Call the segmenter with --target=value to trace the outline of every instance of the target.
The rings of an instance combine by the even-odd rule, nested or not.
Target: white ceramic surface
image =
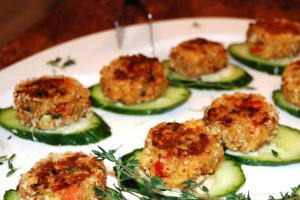
[[[11,140],[6,139],[13,134],[0,127],[0,155],[10,155],[16,152],[16,158],[13,163],[18,169],[16,173],[6,179],[6,174],[8,170],[6,163],[0,166],[0,199],[3,195],[5,190],[17,187],[20,174],[25,173],[41,158],[45,157],[49,152],[78,151],[90,152],[91,149],[97,149],[97,144],[106,149],[113,149],[121,146],[116,155],[120,156],[138,147],[142,147],[148,131],[152,126],[164,121],[176,121],[180,122],[194,118],[201,118],[203,114],[203,107],[207,106],[215,98],[225,93],[231,93],[235,91],[218,91],[192,90],[192,96],[185,104],[169,112],[163,114],[150,116],[129,116],[116,114],[96,109],[95,110],[111,126],[112,136],[96,144],[84,146],[52,146],[19,138],[13,135]],[[125,28],[125,38],[122,50],[118,49],[114,30],[110,30],[93,34],[70,41],[36,54],[0,71],[0,107],[12,106],[12,93],[15,84],[22,80],[33,77],[53,74],[53,67],[46,65],[46,62],[59,56],[63,58],[70,57],[76,59],[76,65],[64,70],[56,69],[57,73],[77,77],[86,87],[97,83],[99,79],[99,69],[120,55],[142,53],[150,56],[148,32],[147,25],[136,25]],[[226,45],[244,40],[247,27],[250,20],[230,18],[187,18],[189,19],[171,20],[154,23],[154,31],[156,54],[160,59],[166,59],[171,47],[184,40],[196,37],[202,37],[221,42]],[[239,192],[249,193],[259,199],[267,199],[259,195],[274,193],[281,191],[289,191],[290,187],[297,186],[300,182],[300,163],[286,166],[274,167],[264,167],[242,166],[246,176],[246,182]],[[271,92],[280,87],[280,77],[245,68],[255,79],[250,85],[257,90],[239,90],[243,92],[255,92],[263,95],[271,102]],[[300,129],[300,120],[280,110],[280,123]],[[114,178],[109,176],[109,186],[114,182]],[[112,167],[111,163],[106,163],[110,171]]]

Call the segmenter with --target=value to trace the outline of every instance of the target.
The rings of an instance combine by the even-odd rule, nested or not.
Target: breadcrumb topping
[[[91,103],[89,99],[89,90],[85,88],[74,78],[62,76],[44,76],[42,77],[23,81],[15,86],[14,97],[15,105],[18,116],[23,124],[41,129],[54,129],[77,122],[82,117],[84,117],[91,113]]]
[[[47,158],[43,159],[37,163],[26,173],[21,176],[17,189],[23,199],[35,199],[39,200],[46,199],[64,199],[64,196],[73,195],[69,193],[74,193],[79,196],[79,199],[97,199],[93,189],[95,185],[106,189],[106,169],[102,162],[96,161],[96,157],[90,156],[80,152],[73,153],[71,152],[67,152],[62,154],[50,153]]]
[[[204,120],[209,128],[210,133],[219,134],[225,144],[225,147],[233,151],[248,152],[254,151],[271,141],[277,130],[278,126],[278,114],[275,108],[270,104],[266,102],[264,97],[258,94],[250,94],[236,93],[232,95],[225,94],[221,97],[214,100],[209,107],[205,109]]]
[[[228,59],[226,51],[222,44],[201,38],[195,38],[181,43],[172,49],[169,57],[170,59],[170,67],[182,75],[186,77],[198,77],[202,75],[207,74],[213,73],[219,71],[227,66]]]
[[[103,68],[100,72],[101,76],[100,83],[101,88],[108,100],[114,103],[116,102],[120,102],[124,104],[129,105],[152,101],[158,98],[163,95],[167,88],[169,84],[163,65],[159,62],[157,58],[149,58],[143,55],[139,54],[138,55],[128,56],[122,56],[117,59],[113,60],[109,65]]]

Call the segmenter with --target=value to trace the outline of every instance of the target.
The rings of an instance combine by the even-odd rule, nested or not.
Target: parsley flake
[[[272,149],[271,151],[273,156],[276,157],[280,156],[278,155],[280,154],[276,151]]]
[[[63,59],[59,57],[56,58],[47,62],[47,65],[49,65],[53,67],[58,67],[56,68],[64,69],[73,65],[76,64],[76,61],[73,59],[69,57],[66,59],[67,60],[63,62]]]

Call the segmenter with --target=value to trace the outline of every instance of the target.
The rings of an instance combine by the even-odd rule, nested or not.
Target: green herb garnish
[[[12,175],[17,169],[14,167],[12,162],[16,155],[17,154],[12,154],[9,158],[7,155],[1,156],[0,157],[0,164],[1,166],[4,162],[8,162],[8,166],[9,170],[6,175],[6,177],[8,177]]]
[[[74,167],[70,167],[67,171],[69,174],[75,171],[77,168],[76,166],[72,166]]]
[[[17,169],[14,167],[12,162],[16,155],[17,154],[12,154],[8,159],[8,166],[9,170],[6,175],[8,177],[12,175]]]
[[[275,198],[271,195],[270,195],[268,200],[298,200],[299,198],[300,189],[300,185],[299,185],[296,187],[291,188],[292,192],[290,193],[288,192],[284,193],[280,193],[281,197],[279,198]]]
[[[73,65],[76,64],[75,60],[70,58],[69,56],[66,61],[64,61],[61,65],[62,59],[63,58],[58,57],[54,59],[47,62],[47,65],[49,65],[53,67],[58,67],[56,68],[64,69]]]
[[[54,67],[58,66],[62,59],[59,57],[56,58],[47,62],[47,65],[50,65]]]
[[[147,200],[150,199],[165,199],[154,191],[170,191],[170,189],[164,185],[162,179],[158,176],[154,176],[149,179],[143,177],[135,172],[135,169],[138,167],[139,163],[137,160],[132,160],[127,163],[123,163],[121,158],[115,158],[114,154],[116,150],[105,151],[102,147],[98,146],[101,151],[92,150],[97,159],[102,161],[106,159],[112,162],[114,162],[116,175],[118,180],[125,179],[137,179],[141,182],[143,182],[143,188],[140,188],[143,194],[147,194],[147,198],[146,196],[141,197],[122,186],[116,189],[120,192],[126,192],[131,194],[135,196],[139,199]],[[200,187],[200,185],[194,180],[188,180],[183,183],[185,187],[181,192],[179,199],[201,199],[195,194],[194,189],[199,188],[208,194],[208,188],[204,186]],[[104,196],[103,189],[99,191],[99,196]]]
[[[135,179],[142,183],[143,187],[139,187],[139,189],[141,196],[134,193],[130,191],[122,185],[119,187],[115,186],[116,191],[118,195],[114,194],[109,191],[99,187],[94,187],[94,190],[98,198],[117,199],[126,199],[122,193],[128,193],[133,195],[141,200],[150,200],[154,199],[169,200],[173,199],[180,200],[198,200],[203,199],[194,193],[196,188],[200,188],[204,192],[206,193],[206,197],[204,199],[208,199],[221,200],[217,197],[210,197],[208,193],[209,191],[206,186],[202,186],[194,180],[188,180],[183,182],[184,189],[181,190],[180,196],[175,198],[162,196],[156,193],[157,190],[164,191],[170,191],[170,189],[165,186],[161,178],[157,176],[151,177],[150,180],[141,176],[135,172],[139,164],[138,160],[132,159],[125,163],[124,164],[121,158],[116,158],[114,154],[117,150],[112,150],[106,151],[102,148],[98,146],[101,151],[94,150],[92,151],[97,158],[97,160],[108,160],[115,163],[115,169],[116,175],[118,180],[126,180]],[[292,188],[292,192],[282,193],[280,198],[274,198],[273,196],[269,196],[269,200],[295,200],[299,198],[300,188],[300,184],[297,188]],[[224,200],[252,200],[249,194],[237,193],[229,194]],[[278,157],[278,152],[273,150]]]
[[[0,156],[0,162],[3,162],[8,161],[7,155],[3,155],[5,156]]]
[[[273,156],[276,157],[280,156],[278,155],[280,154],[276,151],[272,149],[271,151]]]
[[[74,60],[70,58],[69,58],[63,63],[62,68],[65,68],[73,65],[76,64],[75,60]]]
[[[246,195],[242,193],[237,193],[236,195],[236,193],[228,195],[226,198],[226,200],[251,200],[249,193],[249,191],[247,195]]]
[[[10,140],[12,137],[12,136],[10,136],[6,138],[8,139],[6,140]]]

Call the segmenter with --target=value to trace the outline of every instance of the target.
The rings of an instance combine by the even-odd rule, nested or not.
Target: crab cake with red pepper
[[[202,75],[207,74],[214,73],[219,71],[227,66],[228,59],[226,51],[222,44],[204,39],[200,38],[197,38],[190,40],[180,43],[177,47],[172,48],[171,52],[169,56],[170,62],[170,67],[182,75],[186,77],[198,77]]]
[[[208,126],[210,131],[214,133],[220,134],[226,148],[234,151],[247,152],[255,151],[264,145],[270,142],[277,130],[278,126],[278,114],[275,108],[270,104],[266,102],[264,97],[258,94],[250,94],[236,93],[231,95],[226,94],[219,98],[215,99],[205,111],[204,120]]]
[[[300,107],[300,61],[297,61],[290,64],[285,68],[282,78],[282,91],[285,98],[290,102],[298,107]]]
[[[100,83],[101,88],[104,94],[108,100],[114,103],[116,102],[120,102],[124,104],[129,105],[153,101],[163,95],[167,88],[169,84],[164,68],[163,64],[160,63],[157,58],[149,58],[143,55],[139,54],[138,55],[128,56],[122,56],[112,61],[109,66],[104,67],[100,72],[101,76]]]
[[[17,189],[22,199],[33,199],[40,200],[49,199],[53,200],[86,199],[97,199],[93,188],[96,186],[106,189],[106,170],[104,164],[101,162],[96,160],[96,157],[87,155],[81,152],[67,152],[62,154],[54,153],[50,153],[47,158],[43,159],[37,163],[26,173],[21,176]]]
[[[277,58],[294,57],[300,53],[300,23],[294,21],[290,21],[286,19],[275,19],[273,20],[260,20],[254,23],[250,23],[247,33],[247,39],[246,43],[249,49],[253,54],[265,59]]]
[[[203,120],[193,120],[182,123],[173,122],[169,123],[161,123],[150,129],[150,130],[146,139],[144,149],[140,161],[141,169],[149,176],[160,176],[165,185],[171,188],[174,187],[182,187],[182,183],[190,179],[198,179],[200,176],[214,174],[219,165],[223,161],[224,151],[222,145],[219,143],[217,135],[208,134],[205,126]]]
[[[22,82],[15,87],[14,96],[15,105],[18,116],[23,124],[41,129],[55,129],[62,126],[71,124],[77,121],[82,117],[87,116],[91,111],[91,103],[89,99],[89,90],[83,87],[76,79],[63,76],[45,76],[33,79]]]

